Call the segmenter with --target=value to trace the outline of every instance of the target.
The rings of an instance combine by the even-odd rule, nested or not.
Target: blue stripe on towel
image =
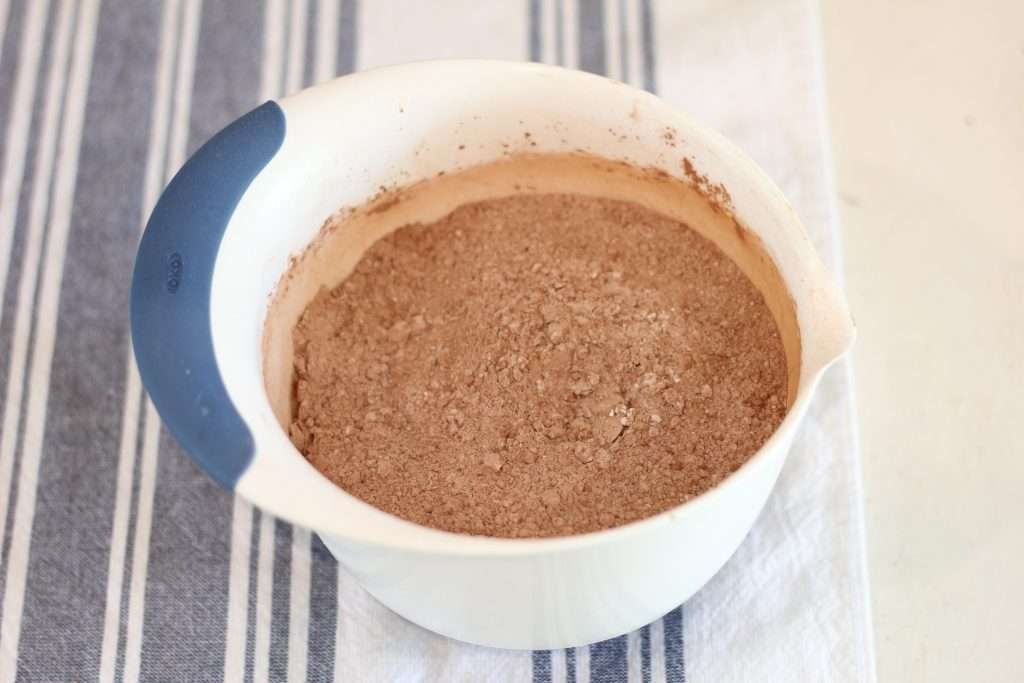
[[[548,650],[539,650],[533,652],[533,683],[551,683],[552,678],[551,669],[551,652]]]
[[[665,663],[666,683],[685,683],[685,672],[684,645],[682,614],[682,607],[678,607],[664,617]]]
[[[591,683],[618,683],[627,679],[627,636],[620,636],[591,645],[590,651]]]
[[[651,646],[650,625],[641,628],[641,673],[643,683],[651,683]]]

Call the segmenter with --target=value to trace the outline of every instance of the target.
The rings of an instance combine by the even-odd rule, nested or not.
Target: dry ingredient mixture
[[[687,226],[631,203],[573,195],[507,197],[463,206],[436,223],[406,225],[373,245],[339,288],[318,293],[295,328],[295,414],[290,437],[316,468],[350,493],[383,510],[421,524],[455,532],[502,537],[542,537],[594,531],[648,517],[706,491],[742,465],[779,425],[785,413],[786,368],[780,335],[762,296],[731,260]]]

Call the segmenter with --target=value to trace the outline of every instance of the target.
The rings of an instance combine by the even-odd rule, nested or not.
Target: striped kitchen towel
[[[823,383],[774,495],[735,558],[690,602],[633,634],[565,651],[507,652],[465,645],[421,630],[390,613],[362,591],[310,533],[261,513],[220,489],[169,438],[144,393],[130,353],[127,320],[129,274],[139,232],[162,187],[193,150],[222,126],[263,101],[352,70],[408,60],[467,56],[546,61],[597,72],[652,90],[734,139],[766,169],[793,202],[828,264],[838,273],[840,264],[824,105],[818,7],[802,0],[551,0],[402,2],[357,0],[0,0],[0,409],[3,413],[0,447],[0,681],[620,681],[869,681],[874,679],[858,460],[848,364],[833,368]]]

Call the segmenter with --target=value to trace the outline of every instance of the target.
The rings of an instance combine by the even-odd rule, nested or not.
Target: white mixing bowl
[[[391,67],[345,77],[266,104],[233,123],[198,151],[172,180],[155,209],[139,248],[131,302],[133,342],[142,378],[167,426],[194,458],[221,483],[275,516],[313,529],[342,564],[380,601],[416,624],[460,640],[508,648],[552,648],[581,645],[618,635],[653,621],[694,594],[731,557],[764,505],[823,370],[850,347],[855,332],[842,296],[832,284],[793,210],[767,176],[727,141],[651,95],[605,78],[542,65],[476,61],[444,61]],[[325,220],[340,208],[364,205],[381,192],[519,154],[585,154],[646,168],[647,176],[664,179],[663,190],[638,190],[634,200],[670,211],[671,192],[696,185],[718,198],[717,220],[735,220],[735,229],[705,233],[739,263],[763,290],[783,333],[790,367],[790,410],[780,427],[748,462],[714,489],[676,508],[622,527],[569,537],[511,540],[445,533],[396,518],[347,494],[315,470],[292,445],[281,423],[287,421],[291,359],[288,326],[265,329],[269,307],[293,258],[316,239]],[[280,320],[293,320],[319,284],[339,279],[373,238],[395,225],[380,225],[376,232],[355,233],[333,272],[320,261],[320,281],[293,286]],[[540,179],[533,187],[475,184],[464,198],[558,188],[558,179]],[[759,242],[767,256],[759,266],[749,242]]]

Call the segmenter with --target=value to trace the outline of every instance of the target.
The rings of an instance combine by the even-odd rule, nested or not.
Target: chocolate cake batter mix
[[[380,509],[421,524],[455,532],[502,537],[544,537],[600,530],[648,517],[710,489],[745,462],[779,425],[786,411],[786,362],[777,326],[759,291],[717,247],[682,224],[632,203],[567,194],[506,197],[463,206],[436,223],[406,225],[375,243],[340,287],[317,295],[295,327],[295,406],[290,438],[311,463],[345,490]]]

